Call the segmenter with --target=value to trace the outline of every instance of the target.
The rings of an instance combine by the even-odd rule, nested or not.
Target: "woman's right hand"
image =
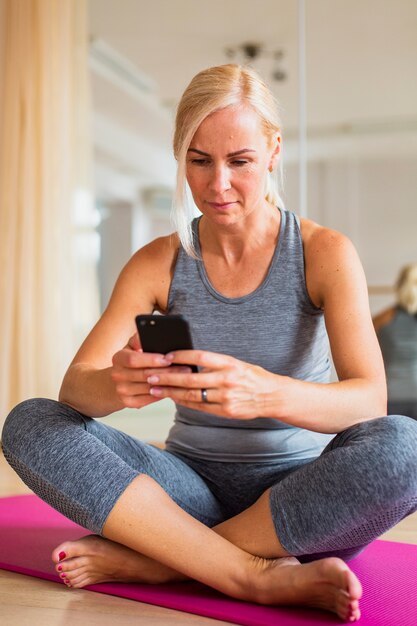
[[[166,370],[185,373],[192,371],[189,367],[172,365],[162,354],[147,353],[143,352],[137,332],[129,340],[126,346],[121,350],[115,353],[112,359],[112,363],[111,378],[115,386],[116,394],[125,407],[132,408],[139,408],[161,400],[157,398],[149,393],[151,385],[146,382],[148,377],[156,373]]]

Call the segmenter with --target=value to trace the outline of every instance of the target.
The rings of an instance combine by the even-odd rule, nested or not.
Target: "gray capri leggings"
[[[277,535],[285,550],[304,562],[337,555],[346,561],[359,553],[369,543],[417,509],[417,421],[405,416],[383,417],[355,425],[336,435],[316,460],[283,465],[279,463],[231,463],[196,460],[158,449],[53,400],[35,399],[20,403],[8,416],[2,434],[2,445],[7,460],[27,485],[47,503],[75,522],[95,533],[101,534],[106,519],[119,497],[137,475],[146,474],[155,479],[179,506],[210,528],[250,507],[270,486],[270,508]]]

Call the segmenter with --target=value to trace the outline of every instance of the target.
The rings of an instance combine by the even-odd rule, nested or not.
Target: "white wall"
[[[370,291],[371,312],[375,313],[394,301],[389,292],[402,265],[417,260],[417,157],[371,158],[366,159],[349,157],[345,159],[313,161],[308,166],[309,202],[309,217],[319,223],[342,232],[351,238],[357,249],[363,263]],[[285,192],[287,208],[297,212],[298,200],[298,171],[296,163],[287,167]],[[375,293],[384,291],[388,293]]]
[[[107,305],[112,291],[120,271],[127,262],[131,255],[132,211],[132,205],[128,202],[121,201],[117,202],[110,202],[100,206],[101,221],[97,229],[100,237],[100,258],[98,266],[98,274],[100,293],[100,308],[102,312]]]

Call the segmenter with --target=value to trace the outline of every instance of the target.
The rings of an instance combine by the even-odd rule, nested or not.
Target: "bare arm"
[[[386,414],[386,385],[382,358],[370,315],[366,282],[362,266],[351,242],[340,234],[310,223],[304,236],[307,285],[311,298],[316,305],[323,308],[332,353],[339,381],[331,384],[306,382],[268,372],[264,369],[229,356],[202,351],[179,351],[173,354],[173,363],[192,363],[204,369],[196,374],[175,374],[169,371],[148,378],[152,385],[150,393],[159,397],[169,397],[182,405],[232,419],[251,419],[255,417],[272,417],[296,426],[323,433],[337,433],[356,423]],[[208,389],[208,403],[202,402],[201,388]]]
[[[141,353],[139,343],[135,344],[133,338],[136,332],[134,317],[140,313],[150,313],[155,309],[162,309],[166,307],[171,271],[176,252],[172,237],[166,237],[156,240],[136,253],[123,269],[117,281],[107,308],[80,348],[72,362],[63,380],[59,396],[60,401],[87,415],[95,417],[103,416],[129,405],[129,401],[123,395],[127,388],[123,376],[123,370],[127,368],[133,369],[137,367],[161,367],[157,360]],[[156,400],[147,395],[141,405],[148,404]],[[134,383],[141,384],[140,378],[132,370],[131,374],[136,376]]]
[[[333,358],[339,381],[328,384],[319,384],[287,379],[281,390],[278,384],[278,417],[296,425],[323,432],[338,432],[355,423],[386,414],[386,386],[383,362],[379,346],[372,323],[369,307],[366,279],[358,256],[351,242],[340,233],[319,227],[311,228],[309,233],[308,226],[305,247],[307,285],[313,302],[323,308]],[[270,398],[271,410],[274,405],[274,393]]]

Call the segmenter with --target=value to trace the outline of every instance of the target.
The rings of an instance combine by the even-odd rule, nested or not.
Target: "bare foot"
[[[254,577],[258,582],[256,594],[256,601],[262,604],[266,604],[307,606],[324,609],[336,613],[342,620],[351,622],[356,621],[360,618],[359,600],[362,595],[362,587],[357,577],[341,559],[332,557],[302,564],[295,558],[291,557],[269,560],[255,558],[255,566],[261,575]]]
[[[360,618],[359,601],[362,594],[362,587],[356,576],[340,558],[329,558],[303,564],[293,557],[286,557],[278,559],[265,559],[252,556],[254,568],[249,593],[242,594],[241,599],[255,601],[261,604],[307,606],[319,608],[333,612],[345,621],[356,621]],[[95,535],[90,535],[75,541],[68,541],[61,544],[53,551],[52,558],[56,565],[57,572],[68,586],[78,588],[101,582],[135,582],[155,584],[190,580],[186,576],[156,561],[117,543]]]
[[[156,584],[189,580],[187,577],[152,559],[138,553],[120,544],[96,535],[90,535],[75,541],[66,541],[55,548],[52,554],[52,559],[56,565],[55,569],[67,586],[78,588],[97,583],[106,582],[135,582]]]

